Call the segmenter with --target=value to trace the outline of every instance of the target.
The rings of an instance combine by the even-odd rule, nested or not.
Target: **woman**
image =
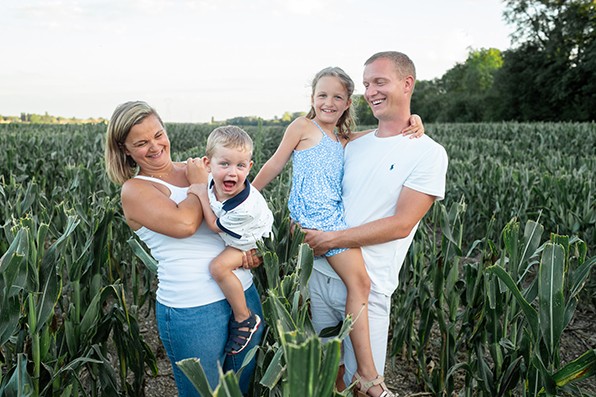
[[[223,240],[203,223],[203,215],[199,198],[188,191],[191,184],[207,183],[207,173],[200,159],[180,163],[171,161],[170,144],[164,124],[155,110],[143,101],[120,104],[114,112],[108,125],[105,150],[106,169],[111,180],[122,185],[121,195],[123,212],[127,223],[147,246],[159,264],[156,312],[159,334],[171,362],[180,397],[199,396],[194,387],[177,366],[175,362],[192,357],[199,358],[211,387],[216,387],[219,378],[218,365],[225,371],[239,369],[245,356],[262,339],[263,327],[255,334],[247,349],[236,355],[226,355],[224,349],[228,336],[228,325],[232,311],[221,290],[210,275],[209,264],[224,248]],[[248,306],[252,312],[263,318],[260,300],[249,269],[259,261],[251,260],[235,272],[243,285]],[[242,373],[240,380],[242,391],[246,393],[255,364],[254,360]]]

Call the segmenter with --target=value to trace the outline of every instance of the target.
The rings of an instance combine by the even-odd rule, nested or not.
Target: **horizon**
[[[440,77],[458,63],[464,63],[471,49],[494,48],[504,51],[510,47],[509,36],[514,29],[501,20],[504,6],[500,0],[457,0],[449,3],[433,0],[418,4],[374,0],[365,5],[355,0],[319,2],[315,0],[298,1],[260,0],[247,4],[239,0],[222,3],[212,0],[191,0],[173,3],[157,0],[140,0],[91,2],[34,0],[23,4],[17,0],[7,0],[0,7],[0,35],[13,38],[5,46],[5,58],[0,66],[0,115],[12,116],[24,113],[58,115],[65,118],[109,118],[117,105],[129,100],[145,100],[159,112],[165,122],[206,122],[241,117],[281,118],[285,112],[300,112],[309,110],[310,81],[317,71],[330,65],[342,67],[354,80],[357,94],[363,94],[361,79],[364,61],[376,51],[397,50],[408,54],[416,64],[418,80],[429,80]]]

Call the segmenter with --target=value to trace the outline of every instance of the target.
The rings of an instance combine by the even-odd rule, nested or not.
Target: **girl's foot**
[[[354,391],[356,396],[361,397],[398,397],[398,395],[393,393],[389,391],[384,381],[384,377],[378,374],[376,378],[369,380],[365,380],[356,372],[354,376],[356,383]]]

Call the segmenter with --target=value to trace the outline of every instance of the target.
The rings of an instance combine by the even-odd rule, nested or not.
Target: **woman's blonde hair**
[[[348,100],[350,100],[355,88],[353,80],[339,67],[327,67],[318,72],[313,79],[311,85],[312,89],[311,98],[311,102],[314,98],[316,86],[320,79],[326,76],[330,76],[338,78],[346,90],[348,95]],[[355,128],[355,113],[351,104],[337,121],[336,126],[338,129],[338,134],[343,138],[349,140],[351,131]],[[312,105],[306,117],[313,120],[316,115],[314,106]]]
[[[117,184],[122,185],[127,180],[133,177],[137,172],[137,163],[125,152],[124,143],[132,127],[140,123],[150,115],[154,115],[159,121],[165,132],[165,127],[160,117],[154,109],[146,103],[142,101],[130,101],[117,106],[109,122],[107,129],[104,154],[106,171],[110,179]]]

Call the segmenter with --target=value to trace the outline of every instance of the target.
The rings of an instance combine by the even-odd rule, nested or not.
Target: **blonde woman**
[[[165,126],[156,111],[145,102],[137,101],[123,103],[116,108],[108,125],[105,149],[106,168],[110,179],[122,186],[121,195],[123,212],[127,223],[139,238],[148,246],[158,263],[158,282],[156,312],[159,334],[171,362],[180,397],[198,396],[197,392],[175,363],[190,357],[199,358],[212,388],[217,385],[219,376],[218,368],[238,370],[247,352],[261,341],[263,328],[257,329],[245,350],[234,356],[227,355],[224,350],[227,341],[232,310],[219,286],[210,275],[208,264],[224,250],[224,241],[204,224],[200,199],[188,190],[192,184],[204,184],[207,180],[207,173],[200,159],[189,159],[186,164],[172,161],[170,153],[170,143]],[[254,265],[252,260],[234,273],[242,284],[247,305],[251,311],[262,318],[262,308],[249,268]],[[255,360],[241,374],[240,383],[243,393],[247,391]],[[252,258],[254,250],[247,257]]]

